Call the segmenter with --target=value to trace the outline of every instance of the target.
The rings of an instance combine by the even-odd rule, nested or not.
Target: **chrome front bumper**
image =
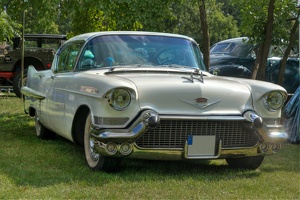
[[[189,142],[188,137],[183,148],[168,149],[160,148],[141,148],[134,142],[149,129],[159,126],[160,122],[160,116],[155,112],[151,110],[145,110],[140,116],[128,129],[108,129],[102,130],[96,127],[92,131],[92,135],[96,140],[95,149],[100,155],[107,156],[126,156],[134,158],[159,159],[176,159],[174,160],[183,159],[215,159],[231,157],[256,156],[256,155],[277,153],[281,148],[280,143],[284,141],[288,138],[287,134],[282,131],[282,127],[279,125],[268,126],[262,122],[262,118],[252,111],[246,111],[242,117],[231,117],[225,120],[231,120],[248,121],[250,125],[248,128],[256,132],[260,140],[253,147],[239,148],[224,148],[221,140],[216,142],[216,138],[212,136],[212,138],[207,138],[207,136],[194,136],[194,144]],[[209,140],[209,144],[200,141],[206,141]]]
[[[250,148],[230,149],[224,149],[220,146],[216,155],[210,155],[190,156],[188,155],[187,146],[183,149],[142,149],[138,147],[135,143],[130,144],[131,148],[127,153],[123,153],[121,145],[116,145],[116,149],[115,154],[112,155],[107,149],[105,144],[103,142],[102,144],[98,143],[98,145],[95,145],[95,149],[100,155],[105,156],[110,156],[119,157],[128,156],[128,158],[146,159],[161,160],[172,160],[195,159],[205,159],[209,160],[214,159],[221,159],[230,158],[243,157],[263,155],[270,155],[279,152],[281,148],[281,144],[275,144],[269,143],[266,151],[262,152],[261,149],[262,143]],[[110,144],[112,143],[107,143]],[[273,147],[274,144],[274,149]]]

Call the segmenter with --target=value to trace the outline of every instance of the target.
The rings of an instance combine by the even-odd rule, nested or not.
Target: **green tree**
[[[271,44],[275,45],[279,45],[287,42],[289,37],[291,28],[292,28],[291,24],[286,22],[286,19],[293,13],[295,13],[296,0],[271,0],[267,1],[255,0],[251,1],[243,0],[231,0],[231,4],[240,10],[241,16],[241,24],[240,29],[243,35],[250,38],[250,43],[257,44],[258,47],[256,51],[257,55],[253,73],[252,78],[256,79],[264,80],[265,76],[265,69],[270,46]]]
[[[296,6],[298,2],[296,1],[289,1],[288,3],[287,1],[286,10],[287,8],[291,11],[289,12],[285,12],[286,15],[283,18],[287,19],[281,23],[285,26],[282,29],[282,33],[284,40],[280,40],[279,43],[283,43],[286,45],[286,49],[283,56],[281,63],[278,80],[278,85],[282,85],[284,81],[284,74],[286,67],[286,62],[292,48],[298,46],[297,44],[296,46],[297,36],[297,29],[299,28],[299,24],[298,17],[300,14],[300,9],[296,7]],[[298,52],[299,54],[299,50],[298,48]]]
[[[223,3],[218,3],[213,1],[215,0],[211,0],[208,2],[211,2],[207,7],[206,9],[208,13],[208,20],[210,32],[210,38],[211,44],[213,44],[222,40],[228,39],[230,38],[239,37],[241,34],[239,30],[237,25],[237,21],[235,19],[231,14],[227,13],[226,13],[221,9],[223,8],[225,4]]]
[[[71,24],[72,35],[76,35],[84,32],[95,31],[118,30],[134,30],[153,31],[177,33],[187,35],[196,39],[202,48],[203,42],[201,31],[199,7],[198,4],[198,0],[178,0],[174,1],[168,0],[162,4],[160,0],[128,0],[124,1],[116,0],[107,1],[83,0],[64,0],[61,7],[61,11],[65,18],[72,19]],[[238,36],[239,35],[236,23],[232,16],[222,14],[221,8],[222,4],[216,4],[216,0],[209,0],[207,3],[207,17],[210,32],[214,33],[211,38],[211,42],[215,43],[220,40]]]
[[[292,50],[293,46],[293,44],[296,40],[296,31],[299,26],[299,22],[297,18],[296,20],[295,18],[294,23],[290,32],[290,35],[288,43],[285,51],[281,62],[280,65],[280,69],[278,79],[278,84],[281,85],[283,84],[284,80],[284,74],[286,67],[286,63],[291,50]],[[299,54],[299,49],[298,52]]]
[[[232,0],[216,0],[217,4],[221,4],[222,5],[221,10],[224,15],[229,15],[233,17],[233,19],[236,21],[238,28],[241,24],[241,14],[240,9],[237,9],[232,3],[231,4]]]
[[[99,2],[95,1],[85,0],[68,0],[61,2],[61,21],[68,20],[70,25],[68,33],[69,37],[80,34],[88,32],[113,30],[114,25],[115,27],[115,22],[109,19],[105,16],[103,11],[99,10],[98,5],[99,7]]]
[[[203,49],[203,55],[204,63],[207,69],[208,70],[210,66],[210,43],[209,32],[207,20],[206,9],[205,0],[199,0],[199,6],[200,20],[201,28],[203,36],[203,44],[204,42]]]
[[[162,4],[160,0],[122,0],[100,1],[90,0],[78,0],[74,1],[67,1],[63,3],[69,10],[73,10],[73,13],[69,13],[69,16],[73,19],[71,23],[72,25],[72,34],[74,35],[79,34],[84,32],[95,31],[127,30],[137,30],[158,31],[162,32],[166,31],[166,25],[171,23],[172,19],[174,18],[174,14],[170,10],[170,5],[176,3],[176,1],[167,0]]]
[[[60,0],[50,0],[52,1],[44,0],[29,0],[26,2],[18,0],[2,0],[0,4],[2,8],[6,8],[7,15],[10,16],[11,20],[15,23],[22,24],[22,14],[25,10],[25,33],[59,33],[57,21],[58,21]]]
[[[12,21],[10,17],[4,11],[0,11],[0,28],[1,26],[0,33],[0,41],[10,40],[15,34],[18,34],[18,31],[21,25]]]
[[[223,5],[222,3],[217,3],[216,0],[208,0],[204,1],[200,0],[190,0],[186,1],[183,1],[171,4],[170,8],[173,14],[173,19],[169,21],[170,23],[166,25],[166,31],[176,33],[187,35],[193,38],[198,42],[200,47],[203,52],[205,60],[206,66],[209,69],[209,46],[221,40],[240,36],[240,34],[237,27],[236,22],[231,15],[225,15],[221,9]],[[202,16],[201,18],[200,9],[204,4],[205,2],[205,10],[202,9]],[[205,38],[203,33],[206,33],[206,40]],[[202,20],[206,21],[201,24]],[[205,27],[207,23],[206,30]]]
[[[170,5],[172,6],[170,8],[173,14],[174,12],[174,17],[172,21],[172,26],[168,26],[169,30],[172,32],[187,35],[195,39],[199,44],[202,50],[203,44],[203,35],[201,29],[200,19],[199,0],[189,0],[187,1],[182,1],[178,3]],[[213,44],[219,41],[230,38],[240,36],[236,21],[230,14],[226,14],[222,11],[223,3],[217,3],[216,0],[205,0],[206,20],[207,20],[210,37],[210,43]]]

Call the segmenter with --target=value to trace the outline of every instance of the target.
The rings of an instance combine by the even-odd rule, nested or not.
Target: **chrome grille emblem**
[[[210,103],[207,103],[208,99],[206,98],[204,98],[200,97],[202,98],[197,98],[195,99],[195,103],[193,102],[188,101],[181,99],[180,100],[184,102],[194,106],[200,109],[204,109],[217,103],[221,101],[222,100],[218,100]],[[203,104],[204,103],[206,104]]]
[[[207,103],[208,99],[206,98],[197,98],[195,99],[196,103]]]

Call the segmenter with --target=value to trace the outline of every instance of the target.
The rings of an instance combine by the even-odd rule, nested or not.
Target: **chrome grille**
[[[252,147],[257,143],[258,139],[257,135],[252,131],[246,131],[243,127],[243,122],[239,121],[210,121],[188,120],[161,120],[160,126],[154,129],[150,129],[139,138],[136,142],[137,145],[142,148],[183,148],[188,135],[212,135],[216,136],[216,146],[219,142],[221,139],[223,148],[248,147]]]

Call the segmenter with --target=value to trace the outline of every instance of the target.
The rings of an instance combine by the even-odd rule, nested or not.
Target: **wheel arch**
[[[36,113],[36,109],[30,106],[28,112],[29,116],[34,117]]]
[[[81,146],[85,145],[84,144],[84,130],[85,126],[86,118],[90,112],[90,108],[86,105],[81,105],[77,110],[75,114],[74,119],[72,125],[72,137],[75,144],[79,144]]]
[[[46,67],[41,60],[35,57],[25,57],[24,60],[24,69],[27,69],[29,65],[33,65],[37,70],[41,70],[46,69]],[[21,59],[20,59],[15,63],[14,68],[13,72],[14,71],[17,72],[21,70]]]

